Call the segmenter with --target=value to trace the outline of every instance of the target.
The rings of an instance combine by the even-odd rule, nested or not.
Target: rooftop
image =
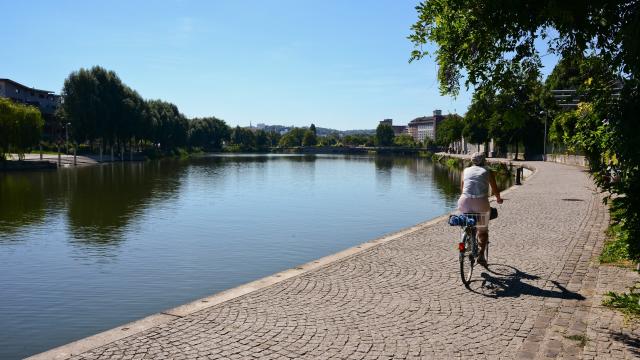
[[[53,91],[38,89],[32,87],[26,86],[10,79],[4,78],[0,78],[0,82],[7,82],[19,87],[32,90],[32,91],[43,92],[50,94],[54,94],[54,92]]]

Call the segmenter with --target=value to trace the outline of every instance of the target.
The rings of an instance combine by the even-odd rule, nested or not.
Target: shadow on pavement
[[[612,334],[613,339],[620,342],[624,343],[632,354],[640,358],[640,339],[621,332],[617,332]]]
[[[550,281],[556,288],[549,290],[542,289],[526,282],[526,280],[542,280],[539,276],[528,274],[512,266],[503,264],[489,264],[488,268],[483,268],[479,267],[476,269],[482,271],[479,279],[472,280],[468,288],[473,292],[492,298],[517,297],[524,295],[574,300],[582,300],[586,299],[582,295],[568,290],[556,281]]]

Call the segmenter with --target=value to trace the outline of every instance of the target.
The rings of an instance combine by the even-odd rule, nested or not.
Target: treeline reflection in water
[[[27,226],[37,224],[46,225],[47,216],[61,215],[66,217],[73,240],[91,244],[105,244],[120,241],[120,231],[130,223],[148,207],[176,195],[186,170],[186,163],[170,161],[159,162],[111,164],[73,169],[63,169],[53,172],[29,172],[0,174],[0,234],[15,233]]]

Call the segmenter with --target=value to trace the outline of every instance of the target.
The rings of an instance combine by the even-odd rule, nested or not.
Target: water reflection
[[[14,176],[4,174],[0,174],[0,241],[6,237],[2,234],[14,233],[24,226],[43,221],[45,214],[45,198],[42,189],[44,185],[41,174],[18,174]]]
[[[45,222],[47,217],[63,211],[68,219],[68,224],[73,240],[85,244],[94,244],[103,245],[120,241],[123,230],[142,213],[156,202],[172,198],[179,190],[187,163],[171,160],[154,162],[123,164],[112,164],[74,169],[62,169],[56,172],[5,173],[0,175],[0,233],[4,239],[24,228],[39,223]],[[20,239],[18,235],[10,237],[15,240]]]
[[[115,164],[81,169],[75,172],[66,172],[73,190],[70,194],[70,199],[67,212],[71,234],[76,241],[87,244],[102,245],[116,243],[122,240],[122,233],[129,223],[133,221],[149,207],[160,201],[168,199],[178,193],[186,168],[187,163],[179,161],[161,161],[157,162],[130,164]]]
[[[141,163],[112,164],[74,169],[62,169],[56,172],[11,173],[0,174],[0,240],[9,238],[9,233],[14,235],[22,228],[45,222],[46,217],[61,211],[67,216],[70,234],[77,243],[100,245],[115,244],[123,239],[122,232],[151,206],[177,196],[188,172],[193,176],[208,178],[207,186],[214,187],[213,179],[222,178],[223,169],[231,164],[235,165],[239,176],[254,176],[258,180],[265,179],[266,164],[270,161],[287,161],[291,166],[293,171],[301,175],[301,184],[312,184],[315,180],[316,163],[318,159],[331,160],[332,156],[320,156],[313,155],[289,156],[250,155],[246,156],[215,156],[199,157],[187,160],[169,160]],[[410,180],[420,186],[429,186],[442,195],[448,203],[455,201],[460,191],[460,169],[445,166],[422,158],[383,156],[347,156],[339,158],[354,162],[374,162],[376,182],[379,192],[390,188],[394,170],[399,170],[410,176]],[[511,186],[511,177],[498,174],[497,178],[500,188]],[[250,169],[250,173],[242,172],[241,168]],[[12,240],[20,240],[19,236],[12,236]]]

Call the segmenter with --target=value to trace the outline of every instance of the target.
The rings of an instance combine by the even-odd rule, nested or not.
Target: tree
[[[465,126],[463,118],[458,115],[449,115],[436,127],[436,144],[440,146],[447,147],[451,144],[457,141],[461,140],[463,132]]]
[[[313,132],[314,135],[318,135],[317,134],[316,126],[312,123],[309,128],[309,130]]]
[[[164,151],[168,151],[187,144],[188,137],[189,123],[187,119],[179,111],[177,107],[173,104],[159,100],[152,100],[147,102],[149,113],[153,126],[153,132],[152,139],[155,144],[159,144]]]
[[[636,259],[640,258],[640,187],[636,186],[640,171],[640,148],[636,143],[640,135],[640,128],[637,124],[637,115],[640,108],[640,47],[637,42],[640,31],[640,3],[636,0],[564,1],[543,0],[534,2],[501,0],[489,1],[451,0],[428,0],[417,6],[418,20],[412,27],[413,32],[408,38],[416,45],[410,60],[419,59],[428,54],[421,46],[433,41],[437,45],[436,56],[440,89],[443,94],[458,95],[461,80],[465,74],[465,85],[480,88],[504,88],[510,80],[510,69],[517,65],[533,70],[541,68],[537,39],[547,40],[547,51],[555,53],[570,62],[583,56],[596,57],[617,76],[607,80],[592,76],[586,79],[585,99],[591,103],[590,115],[576,118],[576,140],[589,156],[589,163],[597,183],[614,195],[613,208],[617,210],[612,218],[619,222],[627,235],[630,254]],[[611,162],[620,172],[620,181],[610,183],[607,168]],[[622,84],[621,89],[615,90],[618,78]],[[559,36],[549,37],[552,28]],[[617,90],[621,96],[612,96]]]
[[[508,64],[519,63],[540,67],[540,55],[535,43],[538,38],[547,39],[548,50],[561,55],[581,53],[590,50],[600,53],[606,61],[625,73],[637,76],[640,72],[640,49],[637,45],[637,37],[640,26],[639,10],[637,1],[616,0],[578,1],[561,2],[550,0],[531,2],[515,2],[507,0],[486,1],[458,0],[431,0],[420,3],[416,8],[419,18],[412,27],[413,32],[409,37],[415,46],[411,56],[411,61],[419,59],[429,54],[422,46],[433,41],[438,47],[435,54],[441,91],[447,94],[457,94],[462,78],[462,71],[466,73],[465,85],[478,85],[501,81]],[[558,32],[558,37],[550,37],[550,28]]]
[[[0,98],[0,160],[4,160],[6,153],[13,152],[17,153],[19,158],[23,160],[25,152],[40,141],[44,121],[39,110],[35,107],[14,103],[7,99]]]
[[[213,117],[208,117],[206,118],[196,118],[191,120],[189,126],[189,144],[193,147],[200,147],[206,150],[221,150],[223,141],[230,139],[230,129],[224,121]]]
[[[271,144],[271,140],[269,136],[263,129],[259,130],[255,133],[255,141],[257,149],[261,150],[265,150],[272,146]]]
[[[395,146],[406,147],[413,147],[417,146],[417,145],[414,139],[411,135],[407,134],[402,134],[394,137],[394,144]]]
[[[271,132],[267,132],[267,136],[269,141],[269,146],[273,147],[278,146],[280,140],[282,136],[278,132],[274,131],[269,131]]]
[[[279,141],[278,146],[283,147],[293,147],[302,146],[302,142],[306,131],[302,128],[292,128],[290,131],[283,135]]]
[[[77,141],[93,140],[105,135],[99,132],[98,128],[104,126],[99,124],[99,118],[98,114],[100,106],[101,96],[98,91],[100,87],[98,81],[90,70],[82,68],[80,70],[73,72],[65,79],[63,89],[61,94],[63,99],[62,106],[63,121],[70,121],[74,130],[74,135]]]
[[[376,144],[379,146],[389,146],[393,145],[395,135],[393,129],[390,125],[386,124],[379,124],[376,130]]]
[[[252,151],[256,149],[256,141],[255,134],[249,129],[244,128],[237,126],[233,130],[231,134],[231,143],[238,146],[240,150],[245,151]]]
[[[315,146],[317,143],[317,138],[314,131],[310,129],[309,128],[304,134],[302,142],[302,146]]]
[[[333,134],[328,134],[330,135],[322,136],[318,137],[318,145],[321,146],[334,146],[338,144],[339,140],[337,136]]]

